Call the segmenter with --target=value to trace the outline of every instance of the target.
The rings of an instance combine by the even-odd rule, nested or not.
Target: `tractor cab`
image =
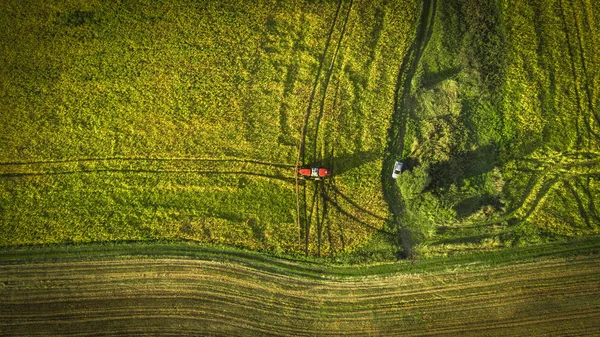
[[[331,171],[324,167],[301,167],[297,169],[297,174],[301,177],[305,179],[316,180],[321,180],[321,179],[331,175]]]

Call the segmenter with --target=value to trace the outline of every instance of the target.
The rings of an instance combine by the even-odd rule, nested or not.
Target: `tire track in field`
[[[555,175],[550,175],[546,173],[538,175],[535,174],[531,176],[520,201],[516,207],[504,217],[499,220],[504,220],[514,218],[518,219],[520,221],[524,221],[532,215],[546,195],[560,179],[560,177]]]
[[[586,88],[588,97],[588,103],[591,113],[599,127],[600,127],[600,117],[594,106],[598,98],[598,83],[600,83],[600,73],[597,68],[598,63],[596,59],[596,68],[592,70],[596,70],[596,74],[592,80],[595,85],[590,87],[589,74],[586,67],[585,69],[586,83],[587,84]],[[586,21],[592,48],[591,55],[597,55],[597,43],[596,38],[597,34],[593,16],[594,16],[593,9],[589,1],[590,0],[581,0],[581,7],[585,14],[585,19]],[[584,62],[582,41],[579,37],[580,48],[582,57],[582,63]],[[578,29],[584,31],[585,28],[578,25]],[[575,10],[574,3],[570,3],[574,12]],[[594,133],[595,137],[600,139],[600,135]],[[584,33],[578,31],[578,37]],[[593,56],[591,60],[594,60]],[[582,22],[581,26],[583,26]]]
[[[186,170],[162,170],[140,169],[109,169],[80,170],[72,171],[46,172],[20,172],[0,173],[0,178],[17,178],[39,176],[56,176],[65,175],[88,174],[111,173],[121,173],[125,174],[134,173],[168,173],[189,174],[191,173],[201,175],[243,175],[260,177],[278,180],[287,182],[294,183],[294,179],[291,177],[287,177],[257,173],[256,172],[240,171],[230,171]]]
[[[313,184],[313,193],[311,211],[306,220],[305,247],[305,253],[307,256],[310,252],[309,245],[310,247],[310,237],[311,229],[314,223],[316,234],[316,239],[317,243],[316,250],[316,254],[319,258],[321,255],[322,233],[324,222],[328,220],[328,209],[326,201],[324,197],[325,190],[325,186],[323,182]]]
[[[331,27],[328,33],[326,42],[309,99],[308,105],[303,117],[303,121],[298,149],[298,154],[296,162],[296,168],[298,169],[301,163],[306,164],[306,138],[308,131],[309,123],[320,82],[322,81],[321,77],[329,49],[330,49],[344,0],[339,0]],[[324,83],[321,87],[319,110],[315,123],[314,142],[312,164],[322,161],[317,155],[319,125],[324,113],[324,109],[328,88],[342,42],[345,35],[347,26],[352,8],[353,0],[350,0],[347,11],[342,25],[342,29],[334,50],[333,55],[325,75]],[[308,206],[308,201],[306,197],[306,184],[304,188],[304,196],[301,201],[299,190],[299,177],[296,175],[296,195],[297,221],[299,232],[299,244],[302,240],[302,236],[304,236],[304,250],[308,256],[310,230],[313,214],[315,214],[312,209],[309,215],[306,209]],[[315,186],[311,204],[313,209],[315,203],[315,199],[320,197],[319,187]],[[300,216],[301,212],[301,203],[303,204],[305,217],[304,225]],[[322,223],[317,223],[317,227],[321,227]],[[321,200],[322,204],[326,200]],[[320,247],[316,249],[320,252]]]
[[[117,161],[143,161],[172,162],[180,161],[183,162],[229,162],[248,163],[260,165],[284,168],[292,168],[295,166],[291,164],[284,164],[251,159],[231,158],[219,158],[173,157],[98,157],[96,158],[82,158],[57,160],[35,161],[14,161],[0,162],[0,166],[15,166],[38,165],[62,164],[69,163],[94,162]]]
[[[589,140],[593,134],[596,137],[598,137],[593,131],[588,119],[584,118],[585,112],[581,102],[582,100],[580,90],[581,81],[580,81],[576,67],[575,60],[575,53],[571,44],[572,39],[569,28],[562,0],[558,0],[558,5],[560,8],[560,15],[563,25],[562,29],[566,38],[566,43],[570,61],[569,63],[571,67],[571,73],[575,86],[574,90],[577,103],[577,109],[576,128],[577,132],[576,145],[577,150],[581,148],[583,139],[582,139],[580,131],[580,120],[582,120],[585,125],[588,135]],[[577,34],[579,35],[578,30],[578,26],[575,13],[573,13]],[[581,48],[581,38],[578,36],[578,40]],[[585,63],[582,55],[580,55],[581,61]],[[583,66],[585,75],[585,65],[583,65]],[[593,110],[589,112],[593,115]],[[600,127],[600,120],[596,120],[598,121]]]
[[[338,3],[334,17],[333,22],[329,31],[324,50],[320,60],[319,65],[309,100],[307,108],[304,113],[303,119],[303,123],[301,128],[300,139],[298,149],[298,156],[296,164],[297,168],[300,163],[305,161],[305,140],[308,123],[310,116],[313,103],[319,83],[326,56],[331,43],[331,41],[342,5],[343,0],[338,0]]]
[[[582,218],[591,229],[593,220],[600,223],[600,217],[596,217],[598,213],[591,191],[586,189],[580,179],[588,181],[596,179],[600,180],[600,163],[597,152],[588,152],[576,151],[563,153],[556,155],[548,155],[543,158],[536,157],[520,159],[516,162],[535,166],[535,168],[521,167],[517,164],[517,171],[531,174],[518,202],[503,215],[482,221],[476,221],[467,226],[450,227],[446,230],[458,231],[464,229],[470,229],[488,226],[510,220],[525,221],[535,213],[542,206],[545,200],[558,184],[563,184],[573,196]],[[585,194],[588,200],[587,210],[583,203],[581,193]],[[565,197],[560,195],[564,202],[569,203]],[[571,180],[581,191],[571,184]]]
[[[49,161],[32,161],[6,162],[0,163],[0,178],[14,178],[31,176],[84,174],[113,172],[118,173],[192,173],[206,175],[247,175],[275,179],[288,182],[293,181],[291,174],[292,165],[267,162],[251,159],[229,158],[148,158],[124,157],[108,157],[106,158],[86,158]],[[9,166],[13,166],[13,170],[8,170]],[[188,168],[181,168],[183,163]],[[216,167],[216,164],[226,167]],[[32,165],[36,170],[31,170]]]
[[[330,65],[325,77],[325,82],[323,86],[321,96],[319,108],[319,112],[316,119],[315,123],[313,155],[313,160],[318,161],[323,160],[317,154],[318,141],[319,129],[321,120],[324,114],[325,106],[326,99],[330,81],[335,67],[338,56],[339,51],[346,33],[347,26],[350,16],[352,9],[353,4],[353,0],[350,0],[345,18],[343,24],[342,29],[333,54]]]
[[[524,221],[528,219],[543,202],[545,198],[552,188],[559,182],[560,178],[556,176],[549,179],[544,179],[544,177],[537,182],[532,189],[530,194],[527,197],[525,203],[521,206],[517,215],[519,217],[520,221]],[[522,211],[524,214],[520,214]]]
[[[412,234],[405,224],[401,224],[401,216],[404,211],[404,202],[402,196],[389,172],[389,168],[393,166],[395,161],[403,155],[404,147],[404,140],[408,118],[410,113],[410,103],[411,84],[423,53],[432,35],[437,6],[437,0],[423,0],[421,10],[421,15],[416,28],[415,37],[400,65],[397,77],[394,99],[394,106],[388,131],[387,145],[382,165],[381,180],[384,199],[388,206],[389,212],[392,216],[391,226],[393,230],[397,231],[405,256],[411,256],[413,243],[411,238]]]
[[[317,257],[321,256],[322,237],[323,233],[323,226],[326,221],[329,221],[328,216],[328,208],[324,198],[325,198],[325,188],[324,184],[321,184],[319,193],[321,198],[323,201],[321,204],[322,211],[320,214],[317,209]],[[319,219],[319,214],[321,215]]]
[[[361,206],[355,201],[351,199],[351,198],[344,194],[333,184],[329,184],[328,187],[330,187],[333,193],[340,196],[343,199],[355,208],[363,213],[368,215],[378,220],[385,221],[389,220],[386,217],[379,215]]]
[[[571,194],[581,216],[589,228],[592,228],[591,219],[589,213],[593,215],[597,214],[591,193],[587,191],[587,195],[590,200],[587,211],[583,203],[580,193],[586,193],[585,189],[582,188],[583,192],[579,192],[570,182],[571,179],[576,185],[581,185],[580,179],[600,179],[600,167],[597,153],[593,152],[578,152],[560,153],[556,155],[547,155],[546,158],[527,158],[520,160],[521,162],[535,165],[535,169],[521,168],[517,168],[518,171],[532,173],[526,188],[523,193],[521,200],[516,207],[499,220],[515,218],[520,221],[524,221],[532,215],[540,207],[547,196],[557,183],[562,183]],[[561,196],[565,201],[564,196]]]
[[[329,246],[330,251],[331,251],[333,255],[335,252],[333,240],[334,238],[331,231],[331,224],[330,222],[328,227],[327,227]],[[339,230],[340,236],[339,236],[341,244],[341,251],[343,252],[345,249],[345,242],[344,231],[343,227],[339,224]],[[329,181],[329,184],[335,186],[335,177],[331,177],[333,178]],[[334,202],[338,201],[337,200],[337,195],[334,194],[333,197]],[[323,198],[325,199],[329,196],[325,193],[323,193]],[[330,200],[326,200],[327,201],[323,203],[327,205],[331,204],[330,203]],[[332,169],[335,169],[335,166],[332,166]],[[333,153],[333,148],[332,150],[332,155]]]
[[[589,227],[592,219],[600,223],[600,218],[591,191],[584,186],[581,179],[588,181],[600,179],[600,154],[593,151],[570,151],[521,159],[517,160],[517,171],[531,174],[518,202],[508,211],[503,215],[490,220],[472,222],[469,226],[449,227],[448,230],[459,230],[487,226],[513,219],[523,221],[530,217],[542,204],[548,193],[550,193],[558,183],[562,183],[566,186],[571,181],[583,191],[579,192],[573,185],[572,194],[582,217]],[[587,209],[583,204],[580,193],[586,194],[588,201]],[[524,163],[526,167],[519,167]],[[530,168],[531,164],[535,168]]]
[[[304,245],[305,255],[308,256],[309,252],[309,240],[311,224],[313,216],[315,212],[315,204],[319,205],[318,204],[318,194],[316,191],[319,185],[316,181],[312,188],[316,190],[312,194],[312,199],[310,209],[310,211],[306,213],[307,215],[305,219],[304,233],[305,239]],[[305,194],[305,205],[306,203],[306,192]],[[317,207],[317,213],[318,211],[318,205]]]
[[[598,55],[598,44],[597,37],[598,35],[597,28],[594,17],[595,15],[593,7],[590,2],[590,0],[582,0],[583,3],[582,6],[584,9],[586,15],[587,31],[590,32],[589,37],[591,41],[591,55]],[[600,64],[596,57],[593,70],[595,74],[592,82],[596,84],[593,88],[593,93],[592,95],[594,104],[597,108],[598,103],[600,88],[597,84],[600,83]],[[594,110],[593,112],[595,116],[599,118],[600,111]]]
[[[586,211],[584,207],[581,199],[577,192],[571,183],[570,184],[568,180],[564,180],[563,184],[566,188],[572,195],[575,200],[580,214],[583,218],[588,228],[593,228],[592,224],[590,222],[590,218]]]
[[[593,101],[593,97],[590,88],[592,87],[589,78],[589,74],[586,60],[585,56],[585,52],[583,44],[582,29],[582,25],[578,19],[577,13],[573,1],[571,1],[570,4],[573,15],[573,19],[575,23],[575,30],[577,38],[579,53],[579,57],[582,67],[584,82],[584,88],[586,95],[586,100],[589,112],[596,120],[600,128],[600,119],[594,112]],[[595,137],[598,135],[594,133]]]
[[[592,217],[596,222],[600,224],[600,215],[598,210],[596,207],[595,202],[595,198],[592,194],[590,190],[590,182],[591,178],[590,177],[586,177],[586,183],[584,184],[578,180],[576,180],[576,183],[580,184],[580,187],[586,195],[588,199],[588,209]]]
[[[347,28],[352,9],[353,3],[354,2],[350,1],[344,21],[342,25],[342,29],[327,73],[322,91],[319,109],[319,113],[317,116],[314,134],[313,161],[317,163],[321,163],[323,158],[318,153],[318,146],[320,122],[324,114],[327,92],[339,53]],[[333,208],[345,217],[351,220],[357,221],[362,227],[372,229],[377,227],[351,214],[350,211],[346,210],[338,203],[334,202]],[[351,205],[358,210],[365,211],[370,217],[375,214],[363,208],[355,202],[347,198],[343,198]],[[321,203],[325,205],[329,203],[331,199],[325,194]],[[432,33],[432,26],[425,35],[425,39],[428,41]],[[375,215],[376,220],[388,221],[388,219]],[[420,50],[418,55],[419,59],[424,50]],[[321,222],[317,221],[317,227],[322,227]],[[317,240],[319,241],[320,230],[318,230]],[[305,229],[305,233],[309,233],[311,229]],[[343,246],[343,235],[342,233],[341,237]],[[305,200],[305,208],[308,202]],[[336,89],[336,98],[338,93]],[[310,224],[314,223],[311,220]]]
[[[385,230],[380,224],[382,221],[386,221],[387,219],[361,206],[356,202],[341,192],[337,187],[335,183],[335,179],[334,177],[321,185],[322,191],[322,204],[328,207],[331,206],[331,209],[343,217],[359,225],[365,230],[384,234],[392,238],[393,234]],[[345,245],[344,240],[343,229],[339,228],[343,247]],[[323,217],[324,219],[328,214],[325,209],[323,212]],[[331,242],[331,234],[329,231],[329,239]],[[330,247],[333,245],[330,241]],[[363,216],[366,216],[366,220]]]
[[[322,55],[309,99],[308,105],[303,116],[303,122],[301,128],[296,161],[296,170],[298,170],[302,162],[304,165],[305,159],[305,141],[308,123],[313,103],[316,93],[325,59],[335,28],[343,0],[338,0],[338,3],[334,17],[333,22],[329,31],[324,50]],[[302,244],[302,235],[303,229],[301,218],[300,193],[298,173],[295,182],[296,190],[297,219],[298,231],[298,242],[301,247]],[[306,215],[306,197],[304,197],[304,212]]]
[[[361,219],[350,213],[339,205],[338,203],[331,198],[327,196],[323,199],[330,205],[334,207],[338,212],[345,216],[350,220],[352,220],[367,229],[386,234],[392,235],[394,234],[371,224]]]
[[[350,0],[342,26],[342,28],[328,69],[325,76],[324,84],[321,90],[321,96],[319,104],[319,112],[315,121],[314,129],[312,161],[316,163],[323,163],[322,153],[324,150],[324,144],[319,151],[319,131],[322,119],[325,113],[325,107],[329,86],[338,58],[339,53],[345,36],[353,7],[353,0]],[[317,209],[316,213],[311,212],[311,217],[316,214],[317,240],[317,255],[320,256],[321,246],[321,239],[323,223],[327,217],[327,205],[329,200],[325,191],[325,185],[322,181],[320,184],[316,185],[313,193],[322,200],[317,200]],[[312,219],[305,224],[306,242],[306,250],[308,253],[308,247],[310,228]],[[335,91],[334,102],[336,101],[339,91],[339,80],[338,86]],[[321,214],[318,209],[319,201],[322,206],[323,211]],[[333,170],[333,154],[329,168]],[[330,234],[329,241],[331,250],[331,236]],[[337,204],[336,210],[340,208]]]

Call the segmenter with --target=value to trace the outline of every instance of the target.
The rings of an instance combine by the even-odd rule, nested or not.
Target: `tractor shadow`
[[[354,153],[349,153],[336,156],[335,157],[333,149],[332,149],[329,155],[325,156],[322,160],[318,160],[308,163],[307,166],[323,166],[331,170],[333,176],[338,176],[365,164],[381,158],[381,154],[374,151],[361,151]]]

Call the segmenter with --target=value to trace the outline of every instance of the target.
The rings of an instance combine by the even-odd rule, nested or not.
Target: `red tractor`
[[[323,167],[299,167],[301,168],[297,168],[297,174],[303,178],[305,179],[320,180],[326,177],[331,175],[331,171]]]

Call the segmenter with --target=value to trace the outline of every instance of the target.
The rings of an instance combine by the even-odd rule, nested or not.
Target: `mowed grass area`
[[[539,249],[531,257],[512,262],[501,258],[496,266],[472,264],[445,258],[421,261],[419,268],[411,269],[411,263],[391,264],[392,269],[382,272],[380,267],[337,267],[271,258],[256,259],[255,253],[242,254],[227,248],[219,252],[193,245],[178,247],[174,245],[82,245],[70,247],[34,247],[0,252],[0,332],[4,335],[86,335],[90,334],[163,335],[319,335],[357,334],[419,336],[427,335],[532,336],[564,335],[591,336],[597,334],[600,315],[600,298],[597,293],[600,280],[598,239],[550,247],[554,251],[571,249],[573,253],[544,255]],[[514,254],[528,253],[523,248]]]
[[[418,11],[418,1],[294,1],[176,1],[3,1],[0,7],[0,224],[0,246],[45,243],[181,238],[271,251],[330,256],[365,250],[382,250],[389,258],[395,250],[379,235],[388,217],[379,182],[382,156],[393,103],[397,71],[409,43]],[[300,216],[296,213],[295,164],[325,164],[335,171],[329,185],[300,184]]]
[[[405,230],[403,245],[409,247],[416,256],[443,255],[512,246],[534,244],[586,235],[597,235],[600,231],[600,105],[600,62],[597,56],[600,37],[600,2],[576,0],[488,1],[464,0],[460,1],[424,1],[426,13],[419,28],[420,39],[413,44],[411,59],[407,60],[405,86],[400,95],[398,116],[406,123],[397,129],[403,140],[393,143],[392,150],[402,154],[408,170],[398,181],[397,221]]]

